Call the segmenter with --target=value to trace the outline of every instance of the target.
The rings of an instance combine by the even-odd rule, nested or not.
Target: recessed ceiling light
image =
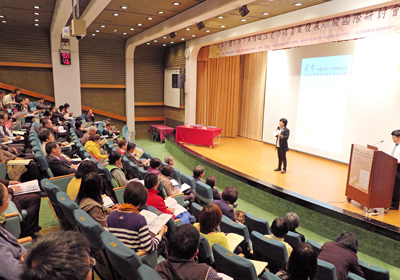
[[[166,44],[163,44],[163,46],[166,46]]]
[[[161,11],[156,12],[159,14],[163,14],[165,12]]]
[[[118,30],[116,29],[112,30],[116,33]]]
[[[209,30],[204,31],[208,33],[212,31]]]
[[[39,22],[39,19],[34,19],[35,22]]]
[[[150,45],[149,41],[147,44],[148,45]]]
[[[195,37],[197,36],[194,34],[190,36]]]
[[[39,26],[39,24],[35,24],[35,26]]]
[[[115,16],[119,16],[119,14],[117,13],[112,14]]]
[[[165,39],[168,37],[164,36],[161,38]]]
[[[269,15],[269,13],[268,12],[264,12],[263,15]]]
[[[179,2],[173,2],[172,4],[177,6],[178,5],[182,4]]]
[[[181,38],[182,41],[186,40],[184,39],[186,38]]]
[[[34,15],[40,15],[40,13],[36,12],[35,11]]]
[[[222,19],[224,17],[222,16],[218,16],[219,19]]]
[[[126,35],[128,34],[125,32],[121,34]]]
[[[174,44],[174,42],[172,41],[169,43]]]
[[[186,28],[186,30],[191,30],[191,28]]]
[[[157,42],[157,40],[154,40],[154,42]]]
[[[227,27],[224,25],[219,26],[222,28],[223,28]]]
[[[141,23],[136,24],[139,26],[140,26],[144,25]]]
[[[242,22],[248,21],[245,19],[241,19]]]
[[[7,21],[3,20],[2,23],[7,23]]]
[[[96,30],[96,32],[101,32],[98,30]]]
[[[296,3],[293,5],[297,6],[301,6],[303,4],[301,3]]]
[[[151,17],[146,18],[149,20],[153,20],[153,18]]]
[[[34,9],[40,9],[40,7],[38,6],[33,6]]]
[[[105,25],[101,25],[100,27],[105,28],[106,26]]]
[[[93,33],[92,36],[96,36],[97,35]]]
[[[124,9],[128,9],[128,7],[126,6],[122,6],[119,8]]]
[[[0,15],[0,18],[4,18],[4,16],[2,15]]]
[[[135,30],[133,29],[135,28],[130,28],[131,31]]]

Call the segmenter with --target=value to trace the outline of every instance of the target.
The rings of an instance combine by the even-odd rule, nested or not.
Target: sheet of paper
[[[228,244],[232,252],[236,249],[236,248],[244,239],[244,237],[239,235],[235,233],[229,233],[228,235],[227,233],[227,238]]]
[[[32,161],[32,159],[25,160],[21,159],[22,160],[11,160],[7,162],[7,165],[29,165],[30,161]]]
[[[273,134],[275,136],[276,136],[280,133],[278,131],[274,131]]]
[[[165,203],[168,208],[173,208],[177,203],[177,201],[173,198],[169,197],[163,201],[165,202]]]
[[[179,204],[174,205],[172,208],[175,209],[174,215],[176,216],[187,211],[188,210]]]
[[[189,189],[191,189],[191,185],[190,187],[189,185],[185,183],[182,185],[181,186],[179,189],[180,194],[181,193]]]
[[[157,219],[158,215],[150,211],[143,209],[145,210],[140,211],[140,214],[145,217],[146,221],[148,225],[154,220]]]
[[[179,186],[179,183],[174,179],[170,179],[171,182],[173,186]]]
[[[141,213],[145,218],[148,224],[149,230],[154,234],[158,234],[164,224],[165,225],[172,217],[172,215],[164,213],[158,216],[154,213],[151,212],[147,210],[142,210]],[[149,215],[152,214],[154,215]],[[151,221],[150,223],[148,222]],[[154,217],[155,215],[155,219]]]
[[[12,130],[12,133],[16,135],[23,135],[26,133],[24,131],[20,131]]]
[[[14,189],[14,195],[19,195],[28,193],[39,192],[40,190],[39,184],[38,180],[34,180],[26,182],[20,184],[8,186],[11,187]]]
[[[264,262],[255,260],[247,259],[250,261],[254,264],[256,271],[257,275],[259,275],[264,272],[264,270],[268,264],[268,262]]]
[[[114,204],[114,203],[110,197],[106,196],[104,196],[103,199],[103,205],[106,207],[111,208]]]
[[[223,273],[218,272],[217,275],[223,279],[221,280],[233,280],[235,279]]]

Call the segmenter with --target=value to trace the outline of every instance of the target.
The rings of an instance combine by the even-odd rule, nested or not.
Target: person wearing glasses
[[[61,231],[50,233],[42,237],[37,239],[22,258],[24,263],[23,270],[21,276],[21,280],[35,279],[40,280],[56,279],[59,280],[90,280],[93,276],[93,268],[96,264],[96,260],[90,256],[90,245],[86,239],[80,233],[73,231]]]

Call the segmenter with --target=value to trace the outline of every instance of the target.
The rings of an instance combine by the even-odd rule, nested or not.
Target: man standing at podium
[[[386,152],[393,157],[395,157],[398,161],[396,176],[395,182],[392,199],[392,203],[390,209],[393,210],[398,210],[399,208],[400,194],[400,145],[400,130],[394,130],[391,134],[394,143],[392,147]]]

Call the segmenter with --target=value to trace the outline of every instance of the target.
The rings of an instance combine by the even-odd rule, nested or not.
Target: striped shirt
[[[153,238],[151,237],[146,220],[143,216],[134,212],[126,212],[114,211],[110,213],[107,219],[107,224],[109,232],[113,234],[123,243],[128,247],[132,249],[137,252],[144,249],[149,252],[156,250],[160,242],[162,237],[159,235]]]

